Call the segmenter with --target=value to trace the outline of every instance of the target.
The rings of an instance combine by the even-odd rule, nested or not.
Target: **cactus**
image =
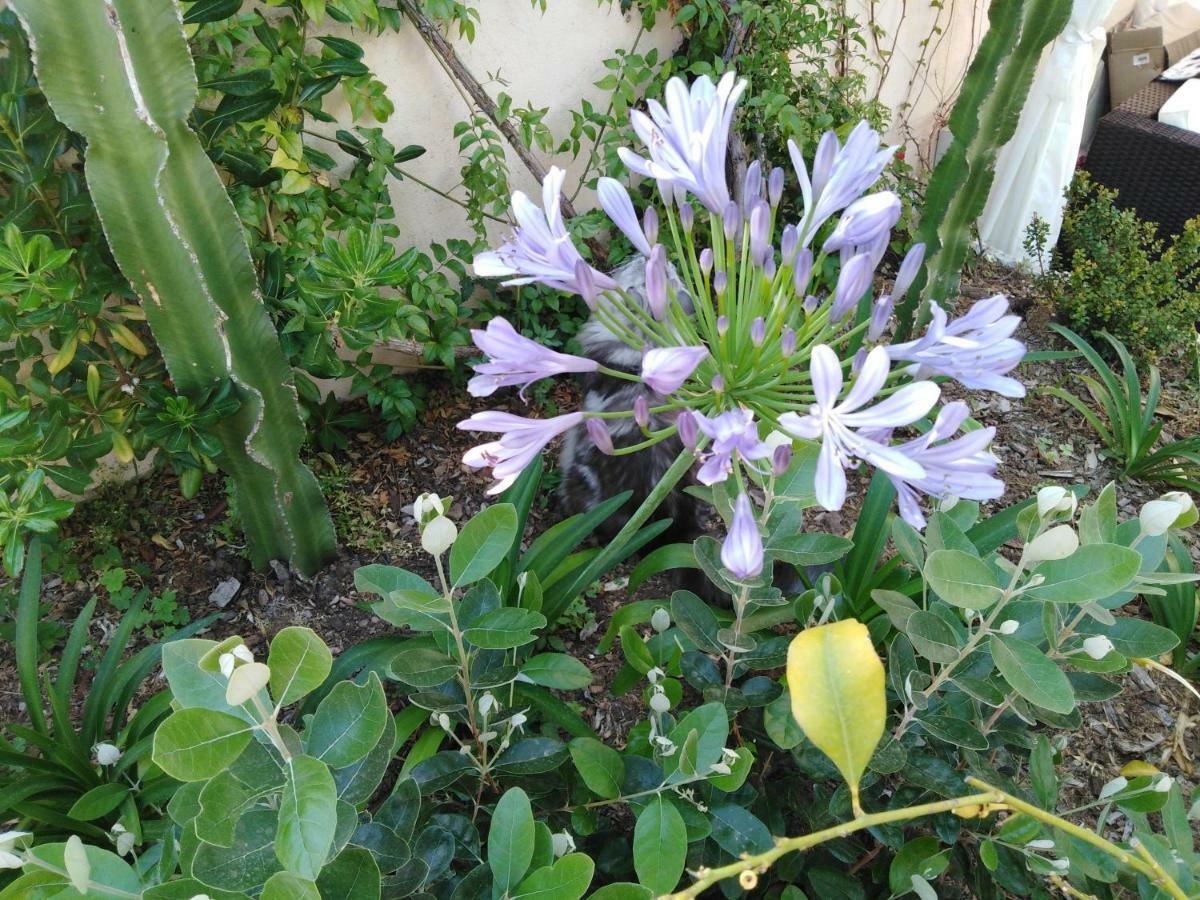
[[[927,189],[917,239],[926,243],[928,263],[897,310],[898,339],[905,340],[927,317],[928,303],[918,305],[922,299],[940,302],[956,291],[967,251],[970,228],[984,209],[991,189],[997,153],[1013,136],[1044,48],[1059,35],[1069,19],[1072,4],[1063,0],[992,0],[988,9],[989,26],[971,64],[947,125],[954,139],[932,173]]]
[[[12,0],[31,40],[39,82],[60,121],[87,139],[85,176],[115,259],[138,294],[177,391],[195,397],[217,384],[233,383],[240,401],[239,410],[214,428],[223,449],[218,460],[230,475],[253,563],[261,567],[274,558],[289,558],[299,571],[311,574],[335,549],[332,524],[315,478],[298,459],[304,435],[292,375],[261,298],[242,228],[217,173],[187,122],[197,95],[196,78],[176,0]]]

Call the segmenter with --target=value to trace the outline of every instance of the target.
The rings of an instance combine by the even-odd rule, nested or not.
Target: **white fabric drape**
[[[998,154],[995,178],[987,206],[978,223],[980,236],[988,255],[1012,266],[1029,258],[1022,247],[1026,229],[1035,214],[1050,225],[1048,248],[1057,241],[1062,221],[1064,191],[1074,171],[1084,125],[1087,99],[1106,40],[1104,24],[1117,0],[1075,0],[1069,22],[1044,59],[1035,78],[1013,139]]]

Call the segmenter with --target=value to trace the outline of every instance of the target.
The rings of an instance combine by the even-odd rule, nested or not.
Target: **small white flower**
[[[115,848],[118,855],[123,856],[129,855],[133,849],[136,843],[136,838],[134,834],[123,829],[117,834],[117,826],[114,826],[113,832],[115,839]]]
[[[666,713],[671,707],[671,702],[664,692],[660,691],[656,691],[650,698],[649,704],[653,711],[660,714]]]
[[[1072,491],[1057,486],[1049,486],[1039,490],[1037,496],[1037,506],[1039,518],[1045,518],[1051,515],[1058,515],[1066,513],[1068,518],[1074,514],[1077,504],[1077,499]]]
[[[24,857],[13,852],[19,842],[23,843],[24,839],[32,836],[30,832],[16,831],[0,832],[0,870],[21,868],[24,864]]]
[[[480,715],[485,717],[489,715],[492,710],[499,708],[499,703],[490,692],[486,692],[478,699],[478,708]]]
[[[1019,623],[1013,619],[1007,619],[1000,623],[998,630],[1000,634],[1010,635],[1016,632],[1019,627]]]
[[[1164,775],[1153,784],[1153,791],[1161,793],[1166,793],[1170,791],[1174,783],[1173,779],[1170,776]]]
[[[656,736],[654,739],[659,746],[660,755],[667,757],[673,755],[677,748],[674,742],[664,736]]]
[[[228,679],[232,674],[236,665],[236,661],[232,653],[222,653],[218,659],[219,668],[223,676]]]
[[[1048,839],[1038,839],[1027,842],[1024,846],[1028,849],[1041,850],[1047,850],[1054,849],[1055,845],[1055,841]]]
[[[727,764],[722,762],[710,764],[710,773],[714,774],[725,775],[731,774],[731,767]]]
[[[731,765],[737,763],[740,759],[739,754],[735,751],[725,746],[722,750],[722,755],[725,762]]]
[[[93,749],[97,764],[101,766],[111,766],[116,764],[122,757],[122,752],[116,745],[106,742],[102,742],[95,745]]]
[[[1097,635],[1088,638],[1083,641],[1083,649],[1087,655],[1096,660],[1104,659],[1114,648],[1114,646],[1107,636]]]
[[[1033,540],[1025,549],[1025,558],[1029,563],[1051,560],[1059,560],[1070,556],[1079,548],[1079,538],[1070,525],[1059,525],[1048,530]]]
[[[437,716],[437,720],[438,724],[444,731],[449,732],[451,731],[451,723],[448,715],[444,713],[439,713]]]
[[[443,516],[437,516],[429,521],[424,527],[421,533],[421,544],[423,549],[432,556],[439,556],[452,546],[458,535],[457,527],[451,520]]]
[[[1070,866],[1070,860],[1066,858],[1059,859],[1050,860],[1050,864],[1057,870],[1061,872],[1067,871]]]
[[[1099,799],[1106,799],[1119,793],[1125,789],[1128,785],[1128,780],[1121,775],[1107,783],[1103,786],[1099,794]]]
[[[963,613],[965,620],[969,622],[974,619],[977,614],[976,610],[968,608],[964,608]]]
[[[671,621],[669,612],[664,608],[661,607],[655,610],[651,618],[651,624],[654,630],[660,633],[665,631],[670,627]]]
[[[552,840],[553,854],[555,858],[561,857],[575,850],[576,846],[572,836],[567,831],[552,834]]]
[[[430,513],[441,517],[445,512],[445,498],[441,498],[435,493],[430,492],[419,495],[413,503],[413,514],[418,523],[422,522],[426,515]]]
[[[652,685],[656,684],[659,678],[663,677],[664,672],[661,668],[655,667],[646,672],[646,676],[648,680]]]
[[[1177,520],[1189,509],[1176,499],[1159,499],[1150,501],[1143,505],[1140,512],[1139,519],[1141,530],[1146,536],[1159,536],[1169,531]]]
[[[227,679],[231,676],[239,661],[246,664],[255,662],[253,654],[244,644],[236,644],[231,651],[221,654],[218,660],[219,669]]]
[[[524,713],[518,712],[509,719],[509,726],[513,729],[521,729],[527,721],[527,717]]]

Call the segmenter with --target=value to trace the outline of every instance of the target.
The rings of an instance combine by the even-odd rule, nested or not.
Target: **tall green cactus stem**
[[[197,81],[175,0],[13,0],[12,4],[30,36],[39,82],[61,122],[87,138],[86,177],[114,257],[138,294],[175,386],[182,394],[197,395],[215,384],[233,381],[241,400],[240,410],[216,428],[223,450],[219,460],[229,473],[253,562],[261,567],[274,558],[289,559],[302,573],[313,573],[335,549],[332,524],[315,478],[298,459],[303,433],[292,374],[261,299],[242,228],[217,173],[187,122],[197,95]]]
[[[1059,35],[1069,19],[1072,4],[1066,0],[992,0],[988,10],[989,26],[971,64],[947,125],[954,139],[935,168],[927,188],[917,237],[927,245],[927,265],[897,310],[898,339],[903,340],[928,319],[928,300],[941,301],[955,293],[967,254],[970,228],[983,211],[992,187],[997,152],[1012,139],[1044,49]]]

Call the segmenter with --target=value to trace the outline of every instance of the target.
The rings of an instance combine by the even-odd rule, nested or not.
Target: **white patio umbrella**
[[[1116,0],[1074,0],[1070,21],[1043,60],[1033,83],[1014,137],[998,154],[995,179],[987,205],[977,225],[987,254],[1012,266],[1028,258],[1022,246],[1026,229],[1035,214],[1049,224],[1048,248],[1057,241],[1062,222],[1063,193],[1074,171],[1083,130],[1087,99],[1097,66],[1106,43],[1105,23]]]

